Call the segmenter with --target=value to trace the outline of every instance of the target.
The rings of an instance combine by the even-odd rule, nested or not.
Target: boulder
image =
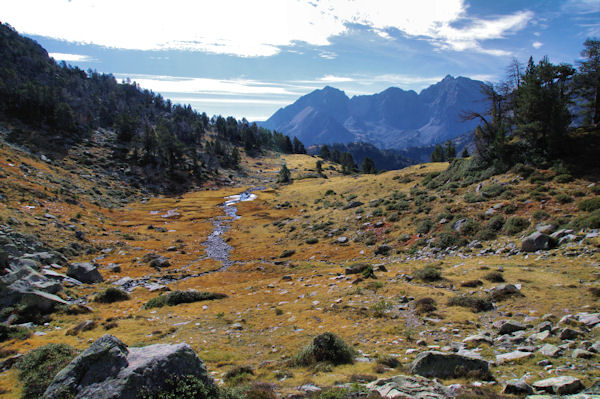
[[[171,345],[167,344],[158,344],[137,348],[127,348],[125,344],[112,335],[105,335],[96,341],[87,349],[56,375],[44,394],[42,399],[55,399],[67,397],[75,399],[93,398],[98,399],[130,399],[139,398],[142,390],[152,393],[158,392],[167,380],[179,376],[192,375],[202,380],[208,385],[212,385],[212,381],[208,376],[205,366],[188,344]]]
[[[66,304],[66,302],[55,294],[62,290],[62,286],[60,282],[49,279],[28,266],[24,266],[18,269],[10,269],[8,273],[0,278],[0,305],[5,306],[12,306],[16,304],[21,303],[44,312],[51,311],[57,304]]]
[[[533,389],[530,385],[523,381],[518,379],[513,380],[505,381],[505,385],[502,393],[509,395],[528,395],[533,394]]]
[[[527,252],[534,252],[540,250],[547,250],[552,248],[554,242],[551,237],[543,233],[537,231],[522,240],[521,246],[521,250]]]
[[[523,296],[520,290],[516,285],[510,284],[502,284],[491,289],[490,292],[491,299],[494,301],[501,301],[508,298],[516,296]]]
[[[564,395],[575,394],[581,391],[585,388],[580,379],[570,376],[560,376],[538,381],[533,384],[533,388],[538,391],[559,395]]]
[[[582,349],[575,349],[572,354],[572,358],[579,359],[579,358],[584,359],[590,359],[594,357],[595,355],[593,352]]]
[[[446,353],[434,351],[427,351],[418,355],[411,365],[411,373],[420,375],[424,377],[445,378],[452,378],[464,376],[468,374],[476,375],[480,378],[484,378],[489,376],[489,365],[487,361],[483,360],[450,353]]]
[[[88,262],[81,263],[75,263],[69,264],[67,271],[67,276],[71,277],[83,283],[87,283],[89,284],[93,283],[102,282],[103,278],[96,266]]]
[[[526,326],[521,323],[514,321],[510,320],[506,320],[504,321],[500,321],[498,324],[494,323],[494,325],[498,328],[499,332],[500,335],[509,334],[511,334],[517,331],[521,331],[526,329]]]
[[[436,399],[449,398],[453,397],[450,391],[444,386],[437,382],[418,376],[406,376],[400,375],[389,378],[385,378],[374,381],[365,386],[371,392],[377,392],[381,398],[388,399],[402,399],[406,398],[427,399]]]
[[[549,357],[556,357],[560,355],[561,349],[554,345],[550,344],[546,344],[540,348],[538,352],[543,355]]]
[[[530,352],[526,352],[517,350],[512,352],[507,353],[498,355],[496,355],[496,363],[498,364],[509,363],[507,362],[518,361],[534,357],[534,354]]]
[[[581,335],[583,334],[579,331],[569,328],[564,328],[560,333],[559,338],[562,340],[571,340],[575,339]]]

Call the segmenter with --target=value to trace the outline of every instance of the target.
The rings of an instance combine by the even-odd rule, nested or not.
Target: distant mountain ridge
[[[414,91],[391,87],[379,93],[368,95],[355,96],[350,98],[341,90],[328,86],[305,95],[289,106],[280,109],[261,125],[284,133],[290,136],[296,136],[306,145],[359,142],[368,142],[380,148],[394,148],[398,149],[410,147],[428,146],[469,133],[477,127],[477,121],[463,121],[460,116],[462,112],[469,111],[483,112],[489,107],[481,89],[483,82],[463,77],[455,78],[449,75],[441,81],[423,90],[418,94]]]

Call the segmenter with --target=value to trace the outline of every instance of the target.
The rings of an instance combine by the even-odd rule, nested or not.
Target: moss
[[[117,288],[113,287],[109,287],[104,291],[98,294],[94,299],[95,302],[106,303],[112,303],[120,301],[124,301],[130,299],[129,294]]]
[[[190,303],[202,301],[222,299],[228,296],[224,294],[207,292],[189,291],[174,291],[167,294],[160,295],[148,301],[144,306],[145,309],[167,306],[175,306],[184,303]]]
[[[49,344],[33,350],[22,357],[16,365],[19,372],[19,379],[23,382],[22,398],[27,399],[41,397],[57,373],[61,370],[76,357],[77,351],[71,346],[64,344]]]

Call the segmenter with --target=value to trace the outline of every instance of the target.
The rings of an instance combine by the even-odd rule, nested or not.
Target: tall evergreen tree
[[[437,144],[434,149],[430,157],[431,158],[431,162],[444,162],[445,158],[444,155],[444,150],[441,144]]]
[[[450,161],[456,158],[456,149],[454,144],[452,141],[448,140],[445,144],[445,156],[448,161]]]
[[[364,174],[373,174],[377,173],[377,170],[374,162],[371,158],[367,157],[363,159],[361,166],[361,172]]]
[[[588,38],[584,43],[585,48],[580,55],[585,58],[579,62],[579,74],[577,75],[576,84],[578,94],[586,100],[585,108],[587,120],[596,125],[600,124],[600,40]]]
[[[283,164],[278,174],[278,182],[281,183],[287,183],[291,181],[291,174],[289,170],[286,165],[287,164]]]

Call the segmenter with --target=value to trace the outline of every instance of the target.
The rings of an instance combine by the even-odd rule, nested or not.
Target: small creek
[[[184,269],[192,265],[197,262],[207,259],[213,259],[221,262],[221,268],[193,274],[177,274],[183,269],[168,271],[166,275],[158,277],[154,276],[143,277],[135,280],[128,277],[123,278],[113,284],[119,285],[125,290],[130,291],[139,286],[143,286],[151,290],[158,290],[164,285],[178,281],[224,271],[236,262],[230,260],[230,253],[233,248],[223,238],[224,234],[229,230],[232,222],[241,218],[237,213],[237,208],[235,205],[242,202],[255,200],[257,196],[251,192],[255,191],[264,190],[266,187],[255,187],[247,190],[239,194],[233,195],[225,198],[226,201],[219,206],[224,210],[226,216],[218,216],[212,219],[213,225],[213,231],[204,243],[206,255],[185,266]]]

